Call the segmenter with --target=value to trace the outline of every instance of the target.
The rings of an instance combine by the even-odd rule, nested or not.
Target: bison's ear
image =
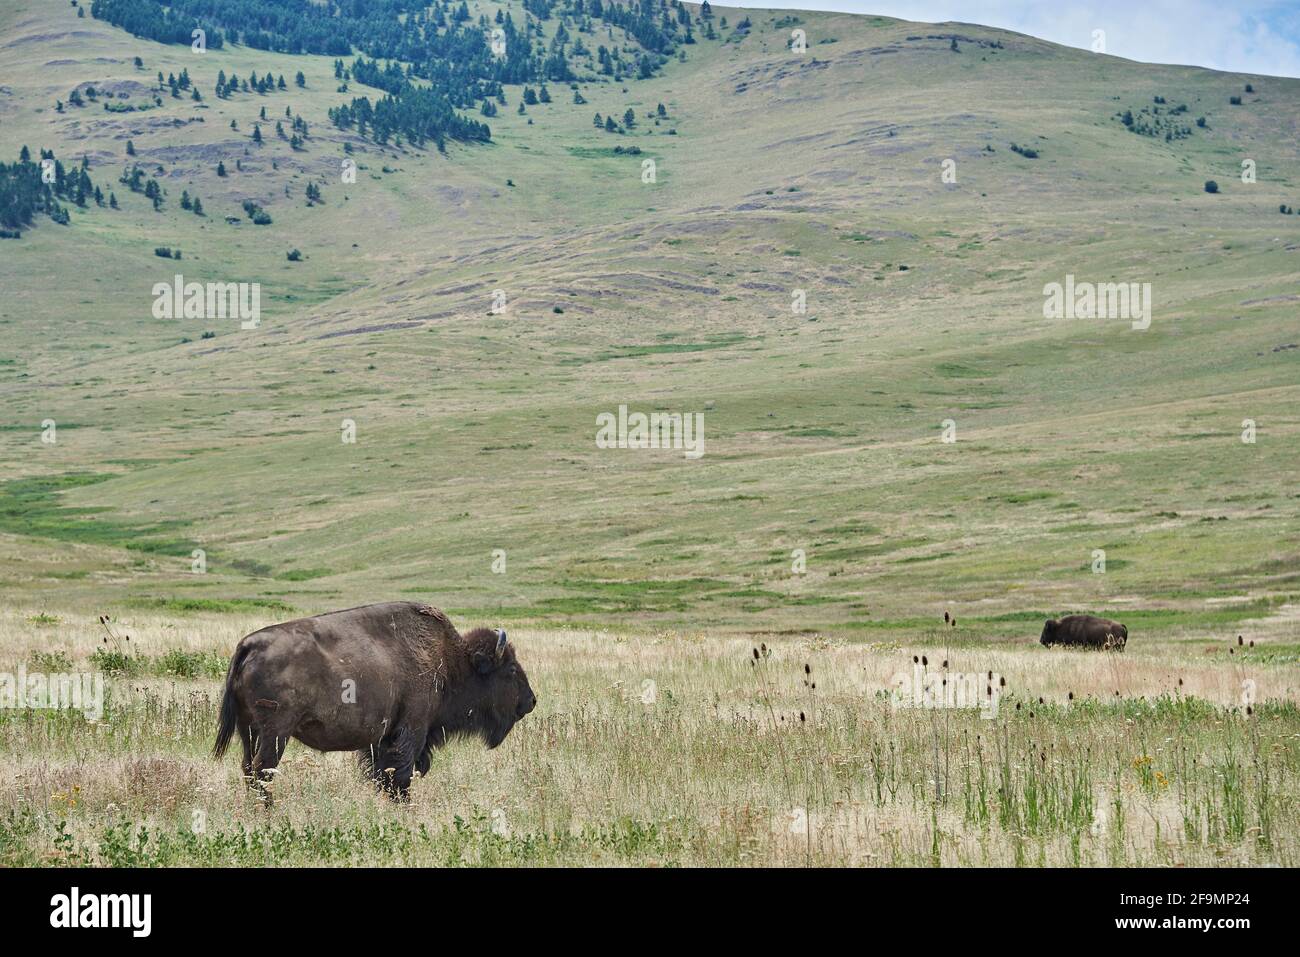
[[[507,636],[504,629],[492,629],[497,641],[490,647],[485,641],[477,645],[478,649],[473,656],[473,665],[480,674],[486,675],[497,669],[503,663],[507,642]]]

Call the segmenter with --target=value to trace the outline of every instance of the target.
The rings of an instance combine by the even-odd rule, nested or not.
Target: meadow
[[[105,714],[92,724],[76,711],[1,711],[0,863],[13,866],[532,865],[743,866],[1096,866],[1296,865],[1300,848],[1300,810],[1293,798],[1300,769],[1300,714],[1294,700],[1298,666],[1267,661],[1257,645],[1222,642],[1180,662],[1150,650],[1111,654],[1008,644],[991,649],[938,622],[909,645],[816,638],[765,640],[671,631],[634,635],[538,627],[512,635],[539,698],[539,706],[491,753],[475,741],[452,742],[413,787],[410,805],[395,806],[362,782],[350,754],[322,755],[292,743],[275,781],[272,810],[246,790],[233,757],[217,764],[210,754],[225,653],[259,618],[200,614],[184,618],[144,612],[110,624],[116,644],[95,619],[28,620],[8,612],[0,622],[7,670],[25,655],[27,670],[92,669],[109,673]],[[921,669],[940,680],[976,672],[981,697],[996,686],[997,709],[901,707],[917,698],[903,686]]]
[[[1296,865],[1300,656],[1300,360],[1295,319],[1300,250],[1300,208],[1300,81],[1131,62],[989,28],[825,13],[714,9],[729,22],[643,80],[588,75],[520,115],[513,85],[486,144],[382,145],[330,125],[327,112],[345,102],[331,57],[279,54],[233,44],[204,53],[136,38],[67,5],[0,0],[0,155],[48,148],[119,192],[122,209],[73,209],[67,228],[45,220],[0,246],[0,673],[90,671],[107,676],[105,716],[0,708],[0,864]],[[271,813],[245,797],[235,762],[208,759],[224,662],[247,631],[304,614],[405,597],[444,607],[459,627],[508,625],[541,703],[496,752],[465,741],[442,751],[408,807],[393,807],[359,782],[350,756],[289,747]],[[262,323],[154,318],[150,289],[181,271],[189,280],[260,282]],[[597,416],[620,407],[703,414],[706,454],[596,447]],[[1153,284],[1151,325],[1045,317],[1043,287],[1067,280]],[[971,709],[894,708],[889,691],[924,658],[926,675],[993,674],[1006,681],[995,719]],[[1132,636],[1124,655],[1039,648],[1042,620],[1073,611],[1120,619]],[[305,75],[285,91],[213,96],[216,72]],[[249,131],[288,110],[311,124],[303,148]],[[1162,100],[1191,132],[1168,140],[1126,127],[1125,110],[1154,123]],[[54,107],[88,82],[146,110]],[[159,212],[117,182],[138,161],[168,192]],[[156,72],[192,74],[204,101],[152,97]],[[622,135],[592,125],[629,108],[639,121]],[[202,197],[205,218],[179,208],[181,190]],[[265,227],[243,218],[247,200],[274,216]],[[518,6],[477,0],[474,17]]]

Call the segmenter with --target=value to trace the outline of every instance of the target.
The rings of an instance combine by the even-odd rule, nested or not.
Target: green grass
[[[365,90],[338,94],[332,59],[227,47],[196,64],[188,47],[140,42],[62,4],[0,3],[1,157],[46,148],[115,186],[129,135],[143,164],[164,164],[162,213],[118,188],[122,211],[73,210],[70,228],[40,222],[0,256],[0,612],[10,616],[0,653],[45,671],[94,667],[112,678],[109,719],[97,726],[72,713],[0,712],[0,754],[18,769],[0,790],[0,863],[692,863],[1295,864],[1296,606],[1300,601],[1300,495],[1294,489],[1300,394],[1292,296],[1300,281],[1300,218],[1276,213],[1300,199],[1300,81],[1132,63],[971,25],[960,56],[915,23],[801,11],[819,70],[792,60],[785,12],[752,10],[751,36],[694,43],[649,81],[580,80],[581,107],[565,91],[519,118],[512,85],[488,146],[422,151],[363,142],[331,128],[326,111]],[[270,821],[244,806],[232,768],[207,763],[217,684],[239,635],[277,620],[404,595],[448,608],[458,624],[537,629],[544,709],[498,752],[455,751],[416,817],[398,819],[357,789],[345,756],[300,761],[285,788],[304,810]],[[1022,706],[992,728],[969,715],[944,725],[949,791],[936,803],[931,715],[894,714],[875,696],[915,652],[1014,673]],[[180,269],[188,279],[261,283],[262,325],[152,318],[149,288]],[[1065,278],[1153,283],[1153,325],[1043,319],[1043,285]],[[706,455],[595,448],[596,416],[619,408],[703,413]],[[52,110],[73,83],[141,83],[184,68],[206,94],[203,108],[173,99],[146,114]],[[1039,648],[1041,621],[1074,611],[1114,617],[1130,628],[1124,657]],[[1113,114],[1161,94],[1210,126],[1172,144],[1127,132]],[[780,836],[792,804],[832,816],[841,797],[866,826],[852,843],[805,846]],[[216,72],[306,74],[307,89],[219,100],[209,94]],[[245,138],[260,108],[301,113],[313,130],[304,152]],[[747,650],[764,639],[785,654],[774,729]],[[643,114],[662,101],[670,118],[617,137],[593,129],[591,115]],[[811,658],[828,696],[813,715],[797,665]],[[249,196],[265,204],[273,226],[227,225]],[[1244,676],[1266,697],[1248,720],[1237,705]],[[629,695],[651,674],[662,690],[653,712]],[[131,646],[107,645],[94,619],[107,611]],[[1243,155],[1261,158],[1258,183],[1233,185]],[[503,794],[511,794],[509,837],[490,826]],[[203,198],[206,220],[179,210],[180,189]],[[568,622],[600,637],[578,640],[544,630]],[[1241,108],[1226,104],[1248,79],[1260,93]],[[346,142],[364,175],[341,182]],[[1032,163],[1010,152],[1010,142],[1043,147]],[[189,829],[197,806],[211,811],[206,834]],[[309,178],[322,184],[323,204],[302,201]],[[641,182],[642,159],[656,160],[657,182]],[[842,684],[880,667],[869,687]],[[958,182],[939,179],[951,155]]]
[[[135,667],[110,676],[104,719],[93,725],[78,711],[0,710],[0,753],[17,771],[0,793],[0,866],[538,866],[583,865],[1204,866],[1224,862],[1292,867],[1300,853],[1300,816],[1291,797],[1300,768],[1300,710],[1293,699],[1265,692],[1249,709],[1234,701],[1227,663],[1130,650],[1125,656],[949,646],[954,673],[986,669],[1005,679],[996,716],[986,720],[971,709],[895,708],[887,690],[923,648],[829,644],[802,637],[765,636],[757,659],[749,643],[661,633],[650,642],[611,634],[518,630],[514,636],[542,704],[494,752],[463,740],[435,753],[431,780],[416,780],[411,805],[395,809],[359,781],[350,754],[317,755],[291,743],[274,785],[277,806],[269,813],[247,794],[231,756],[218,764],[208,754],[230,631],[216,615],[187,629],[188,648],[170,646],[172,627],[164,617],[137,620]],[[77,621],[68,637],[76,667],[94,626]],[[1294,678],[1295,665],[1258,671],[1260,689]],[[644,700],[645,679],[654,680],[654,697]],[[930,649],[929,669],[940,670],[938,653]]]
[[[187,555],[197,545],[193,540],[157,537],[188,525],[182,519],[139,523],[111,517],[104,508],[67,506],[62,496],[65,492],[98,484],[113,477],[108,473],[69,473],[51,478],[16,479],[0,484],[0,531],[31,537],[100,545],[168,555]]]
[[[5,247],[0,325],[6,345],[0,532],[25,542],[23,554],[0,552],[0,598],[16,601],[54,584],[85,607],[106,607],[137,595],[181,599],[206,586],[223,600],[262,598],[266,580],[331,582],[303,611],[416,592],[450,606],[623,625],[804,628],[854,635],[864,606],[887,620],[932,617],[949,605],[984,614],[1070,605],[1120,617],[1170,603],[1193,615],[1207,598],[1282,593],[1296,529],[1300,499],[1287,493],[1297,396],[1287,302],[1296,279],[1283,159],[1251,189],[1226,188],[1211,204],[1200,189],[1230,155],[1289,156],[1295,81],[1261,80],[1259,103],[1227,109],[1240,77],[1121,61],[970,26],[971,36],[1006,41],[995,57],[954,56],[906,22],[824,13],[801,17],[825,70],[800,78],[791,99],[758,79],[739,97],[729,77],[788,66],[781,14],[759,12],[744,43],[698,42],[654,79],[629,85],[580,81],[586,105],[557,101],[493,119],[493,145],[424,152],[352,141],[359,166],[402,172],[348,185],[322,172],[325,203],[307,209],[301,198],[306,170],[336,169],[346,152],[325,111],[341,102],[329,57],[292,57],[232,46],[193,71],[206,108],[168,98],[133,141],[142,162],[163,161],[170,200],[158,214],[122,194],[123,211],[74,211],[70,229],[39,226]],[[77,139],[48,103],[50,85],[141,81],[129,57],[145,58],[144,78],[194,65],[187,48],[142,43],[89,17],[20,0],[0,12],[0,34],[17,39],[79,29],[77,64],[49,68],[58,38],[16,44],[0,76],[26,106],[5,120],[0,152],[43,147],[90,159],[93,178],[113,184],[124,162],[119,116],[81,110]],[[263,326],[151,318],[147,288],[178,267],[152,255],[156,245],[184,248],[186,277],[262,282]],[[1041,287],[1065,276],[1154,282],[1159,306],[1151,329],[1041,319]],[[594,418],[618,407],[704,412],[706,457],[595,449]],[[1111,119],[1119,103],[1146,102],[1156,92],[1209,117],[1211,129],[1171,144],[1131,135]],[[303,154],[275,140],[244,155],[246,131],[262,106],[301,113],[313,129]],[[216,72],[305,73],[307,89],[221,100],[207,95]],[[707,598],[575,588],[573,582],[701,579],[727,582]],[[662,103],[670,118],[616,138],[591,127],[591,117]],[[953,187],[928,170],[936,102],[960,172]],[[258,230],[224,223],[247,195],[260,196],[275,224]],[[875,179],[812,177],[814,170],[857,169],[880,149],[902,160],[873,166]],[[1005,147],[1041,136],[1059,145],[1029,164]],[[885,119],[895,133],[851,144],[866,114]],[[638,158],[610,152],[638,146],[664,175],[642,184]],[[204,198],[206,222],[176,208],[180,187]],[[867,83],[868,49],[898,48]],[[1108,575],[1090,575],[1091,550],[1108,545]],[[1256,445],[1237,441],[1243,417],[1260,422]],[[440,226],[452,208],[466,221],[454,241]],[[58,445],[38,442],[43,419],[59,422]],[[198,587],[189,555],[201,547],[209,569]],[[806,551],[808,575],[787,573],[794,548]],[[343,418],[358,423],[357,445],[338,442]],[[507,574],[491,573],[494,548],[509,552]],[[939,442],[941,422],[957,421],[957,444]],[[215,158],[249,168],[216,178]],[[489,313],[494,289],[506,293],[506,313]],[[807,312],[791,311],[793,290],[806,292]],[[50,338],[44,316],[65,316]]]
[[[267,610],[286,613],[295,611],[293,606],[279,599],[265,598],[239,598],[223,599],[164,597],[136,597],[125,599],[120,603],[129,608],[156,610],[161,610],[173,613],[192,613],[207,612],[226,613],[247,612],[253,610]]]

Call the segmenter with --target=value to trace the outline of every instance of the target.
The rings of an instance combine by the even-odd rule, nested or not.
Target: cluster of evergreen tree
[[[444,91],[409,84],[394,94],[388,94],[372,104],[368,97],[354,98],[350,104],[329,110],[330,120],[341,129],[355,129],[359,135],[367,137],[382,145],[395,136],[402,136],[415,147],[422,147],[431,140],[442,151],[448,139],[470,142],[486,142],[490,140],[490,131],[487,125],[457,113]]]
[[[439,38],[481,30],[471,25],[472,18],[465,0],[328,0],[323,4],[315,0],[94,0],[91,14],[140,36],[165,42],[190,44],[192,30],[199,26],[206,31],[208,48],[221,48],[225,35],[255,49],[349,57],[356,50],[373,57],[412,63],[421,77],[428,61],[454,54],[454,50],[440,49]],[[524,42],[543,35],[540,24],[558,18],[587,33],[594,33],[593,19],[624,30],[649,52],[667,57],[690,30],[690,14],[678,0],[526,0],[524,7],[530,22],[522,33]],[[535,73],[512,82],[568,79]],[[507,59],[521,31],[507,29]],[[521,54],[530,59],[535,52],[528,41],[520,45]],[[560,44],[569,41],[563,21],[556,32]],[[496,23],[504,29],[510,18],[498,11]]]
[[[119,181],[126,186],[133,192],[142,194],[150,201],[155,211],[160,211],[163,205],[165,194],[158,182],[152,178],[147,178],[139,165],[135,164],[121,176]]]
[[[221,49],[224,44],[224,37],[220,29],[215,26],[215,18],[201,18],[190,8],[206,6],[201,3],[189,3],[184,0],[173,0],[166,6],[151,0],[94,0],[91,6],[92,16],[117,26],[136,36],[164,43],[192,44],[192,30],[199,28],[205,31],[205,44],[208,49]]]
[[[1164,96],[1154,96],[1155,105],[1151,108],[1143,107],[1136,114],[1130,109],[1114,115],[1131,133],[1152,137],[1162,137],[1167,142],[1192,137],[1193,128],[1177,118],[1189,112],[1189,108],[1185,103],[1175,107],[1162,109],[1166,102]],[[1205,128],[1205,120],[1203,116],[1195,122],[1198,127]]]
[[[243,204],[243,209],[255,225],[271,225],[272,219],[259,204],[252,200],[245,200]]]
[[[679,2],[676,6],[682,14],[675,18],[668,13],[669,5],[661,0],[637,0],[625,6],[611,1],[602,4],[600,0],[586,0],[586,12],[591,16],[623,29],[647,50],[663,55],[671,54],[676,47],[678,26],[684,26],[689,33],[689,15]],[[584,0],[577,0],[577,6],[581,7]]]
[[[216,96],[225,99],[238,92],[264,94],[287,90],[287,85],[284,75],[280,75],[278,79],[269,72],[263,77],[258,77],[255,71],[243,80],[233,74],[227,77],[224,70],[220,70],[216,82]]]
[[[617,123],[612,115],[606,117],[602,120],[601,114],[597,112],[593,118],[593,124],[596,129],[603,129],[607,132],[614,133],[624,133],[633,129],[636,125],[635,111],[630,107],[624,112],[622,127]],[[666,112],[661,112],[660,116],[666,116]],[[660,103],[660,110],[663,111],[663,107]]]
[[[182,91],[190,91],[192,100],[199,101],[203,99],[197,88],[193,86],[187,69],[183,69],[179,75],[169,74],[164,82],[162,71],[158,72],[159,91],[166,86],[170,91],[171,97],[179,99]]]
[[[0,228],[5,238],[17,238],[23,228],[31,227],[36,215],[45,214],[58,224],[70,224],[70,215],[63,203],[71,203],[85,209],[92,201],[99,206],[117,207],[116,197],[110,193],[106,199],[102,189],[94,184],[88,174],[88,161],[84,158],[79,166],[69,169],[49,151],[41,150],[40,161],[33,161],[28,148],[24,145],[15,164],[0,163]]]
[[[581,35],[595,36],[598,21],[626,32],[642,48],[628,58],[617,43],[599,50],[599,70],[616,79],[652,76],[680,42],[692,43],[690,14],[678,0],[525,0],[523,26],[516,24],[510,13],[498,10],[492,20],[482,15],[475,21],[465,0],[244,0],[95,0],[91,13],[140,35],[169,42],[190,42],[189,31],[198,24],[208,31],[208,47],[222,36],[258,49],[345,57],[361,53],[348,72],[336,63],[336,76],[372,86],[386,93],[377,103],[363,96],[332,112],[331,119],[342,128],[353,128],[382,142],[399,135],[416,144],[445,140],[485,141],[491,137],[486,125],[455,112],[478,108],[485,116],[495,114],[495,107],[479,107],[494,98],[501,105],[501,85],[576,81],[572,65],[592,56]],[[269,80],[253,77],[242,88],[266,93]],[[218,96],[227,96],[238,79],[218,83]]]
[[[180,206],[184,210],[189,211],[199,216],[204,216],[205,214],[201,199],[197,196],[191,197],[186,189],[182,194]]]

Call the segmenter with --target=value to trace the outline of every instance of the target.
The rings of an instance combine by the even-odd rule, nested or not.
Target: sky
[[[1105,53],[1146,62],[1193,65],[1234,72],[1300,77],[1300,0],[775,0],[760,2],[722,0],[720,6],[823,10],[882,15],[920,22],[958,21],[1005,28],[1068,46],[1091,49],[1094,30],[1105,30]]]

